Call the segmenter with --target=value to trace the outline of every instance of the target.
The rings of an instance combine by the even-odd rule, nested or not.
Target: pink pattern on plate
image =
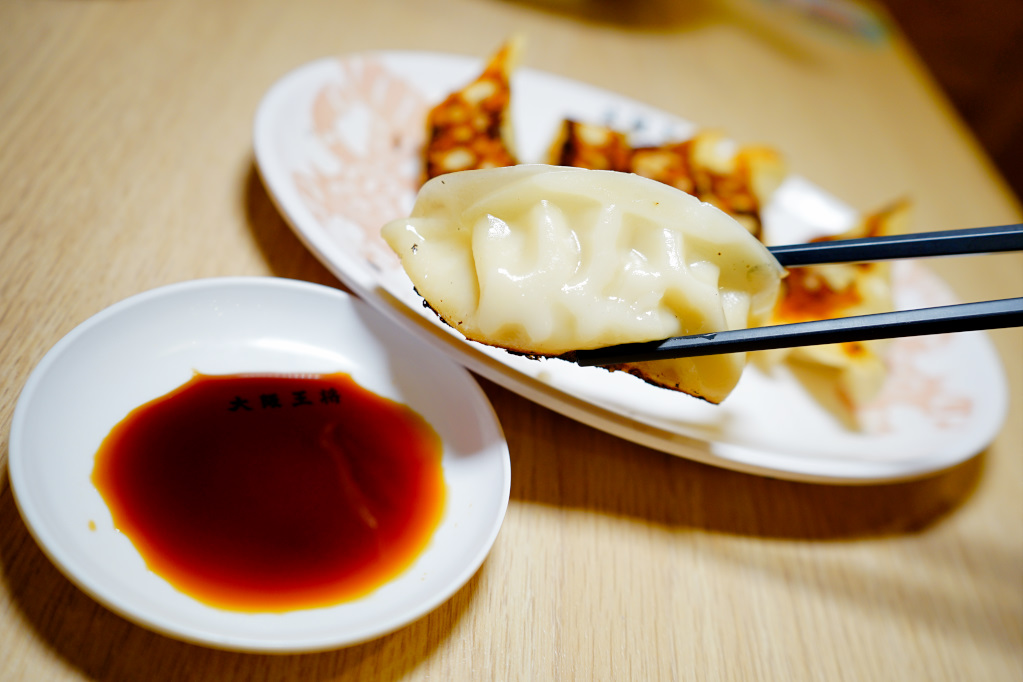
[[[860,420],[867,431],[874,434],[891,433],[897,429],[893,420],[900,408],[915,409],[937,429],[953,429],[967,423],[974,409],[974,401],[970,396],[948,384],[948,367],[927,367],[927,363],[943,354],[943,349],[955,340],[950,334],[893,339],[884,358],[889,368],[889,377],[879,396],[859,411]],[[954,304],[954,298],[937,277],[918,265],[909,262],[893,265],[893,287],[907,295],[901,304],[908,309]]]
[[[367,56],[339,61],[339,79],[323,86],[315,97],[310,113],[313,135],[330,161],[326,169],[311,161],[308,167],[292,173],[296,189],[309,209],[327,232],[355,233],[362,248],[361,256],[378,268],[392,267],[398,260],[380,237],[379,230],[384,223],[408,214],[419,184],[420,170],[418,159],[425,132],[426,100],[411,84],[389,71],[380,60]]]

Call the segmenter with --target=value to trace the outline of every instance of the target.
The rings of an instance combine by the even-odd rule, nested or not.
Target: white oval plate
[[[285,652],[320,650],[359,642],[390,632],[432,610],[462,587],[480,566],[496,538],[509,501],[510,463],[506,442],[488,400],[468,372],[448,358],[404,332],[363,303],[338,290],[302,282],[271,278],[222,278],[181,283],[142,293],[109,307],[78,326],[54,346],[31,374],[16,407],[10,436],[9,471],[15,498],[29,529],[49,557],[71,580],[104,605],[141,625],[179,639],[234,650]],[[363,387],[412,407],[432,424],[444,442],[443,467],[448,494],[443,520],[425,551],[406,572],[362,599],[330,607],[275,614],[248,614],[216,609],[190,598],[149,570],[129,540],[114,527],[107,507],[90,480],[95,453],[108,431],[134,408],[186,382],[196,371],[207,374],[254,373],[349,373]]]
[[[902,340],[891,344],[891,377],[880,398],[860,411],[862,430],[850,430],[807,395],[794,378],[784,372],[767,376],[750,367],[734,392],[720,407],[650,386],[630,376],[553,360],[537,362],[468,342],[441,323],[422,303],[392,252],[378,235],[386,221],[408,214],[417,192],[426,110],[446,94],[470,81],[483,66],[479,59],[418,52],[376,52],[314,61],[285,76],[266,93],[255,118],[254,143],[257,163],[270,194],[297,234],[321,261],[361,297],[422,340],[438,348],[468,368],[532,400],[592,426],[663,451],[720,466],[783,478],[844,483],[895,480],[927,474],[968,459],[982,450],[998,432],[1007,412],[1007,389],[998,357],[983,332]],[[549,74],[520,68],[513,80],[513,117],[521,160],[540,162],[563,117],[613,125],[645,144],[692,135],[694,125],[624,97]],[[851,208],[795,175],[787,179],[765,211],[765,228],[774,243],[805,241],[808,237],[841,232],[857,219]],[[918,307],[952,302],[949,290],[926,269],[902,262],[894,269],[899,307]]]

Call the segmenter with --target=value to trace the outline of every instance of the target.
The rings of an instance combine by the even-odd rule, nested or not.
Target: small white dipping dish
[[[159,288],[121,301],[85,321],[57,343],[34,369],[16,405],[10,437],[9,472],[16,503],[29,529],[46,554],[69,579],[106,607],[143,626],[181,640],[232,650],[272,652],[313,651],[341,647],[383,635],[421,617],[449,598],[473,576],[492,547],[506,512],[510,489],[510,460],[503,434],[487,398],[468,372],[441,353],[411,337],[363,303],[338,290],[303,282],[265,277],[198,280]],[[334,606],[275,614],[252,614],[219,610],[192,599],[149,570],[129,539],[114,528],[107,506],[90,481],[95,453],[109,430],[135,408],[187,382],[194,374],[264,373],[349,373],[364,388],[412,407],[436,429],[445,444],[442,463],[448,496],[442,521],[426,549],[407,571],[364,598]]]

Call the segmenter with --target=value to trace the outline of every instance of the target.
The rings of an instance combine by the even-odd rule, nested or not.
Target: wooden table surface
[[[129,295],[172,282],[220,275],[272,275],[342,286],[299,242],[273,207],[254,167],[251,137],[254,110],[266,89],[288,71],[314,58],[372,49],[423,49],[484,56],[516,29],[530,38],[525,65],[591,83],[728,132],[742,142],[767,142],[784,151],[791,168],[861,211],[905,195],[916,203],[914,229],[945,229],[1020,221],[1020,207],[904,44],[893,34],[864,38],[760,0],[644,0],[441,0],[360,2],[7,0],[0,8],[0,463],[6,461],[13,406],[32,368],[55,342],[87,317]],[[513,476],[510,508],[494,549],[475,577],[446,604],[394,634],[351,648],[315,654],[267,656],[217,651],[161,637],[115,616],[72,585],[44,557],[17,512],[4,465],[0,477],[0,679],[232,680],[237,679],[536,679],[1021,680],[1023,672],[1023,331],[992,332],[1012,389],[1009,420],[991,446],[960,466],[921,481],[855,487],[794,483],[725,471],[649,450],[566,419],[489,382],[481,381],[507,433]],[[934,266],[964,301],[1023,295],[1023,255],[937,261]]]

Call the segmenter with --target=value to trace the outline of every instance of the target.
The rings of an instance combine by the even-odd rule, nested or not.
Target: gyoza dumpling
[[[382,232],[421,296],[444,321],[472,340],[530,355],[555,356],[568,351],[747,327],[764,321],[774,306],[783,269],[758,240],[724,212],[674,188],[633,174],[541,165],[520,166],[461,172],[435,178],[422,187],[410,217],[387,224]],[[616,365],[657,384],[719,403],[736,385],[746,360],[742,354]]]
[[[889,263],[881,261],[864,263],[840,263],[803,267],[793,270],[783,283],[770,324],[784,324],[889,312],[895,309]],[[855,423],[857,410],[878,395],[889,375],[884,356],[887,339],[775,349],[758,353],[756,357],[762,366],[769,368],[785,360],[818,399],[848,421]],[[907,232],[912,207],[908,201],[900,201],[867,216],[851,229],[835,236],[819,238],[813,241],[830,241],[885,236]]]
[[[488,61],[482,73],[468,85],[454,92],[428,112],[427,120],[427,138],[423,150],[425,180],[455,171],[513,165],[516,161],[511,120],[511,76],[517,64],[523,41],[520,37],[514,37],[502,46]]]

